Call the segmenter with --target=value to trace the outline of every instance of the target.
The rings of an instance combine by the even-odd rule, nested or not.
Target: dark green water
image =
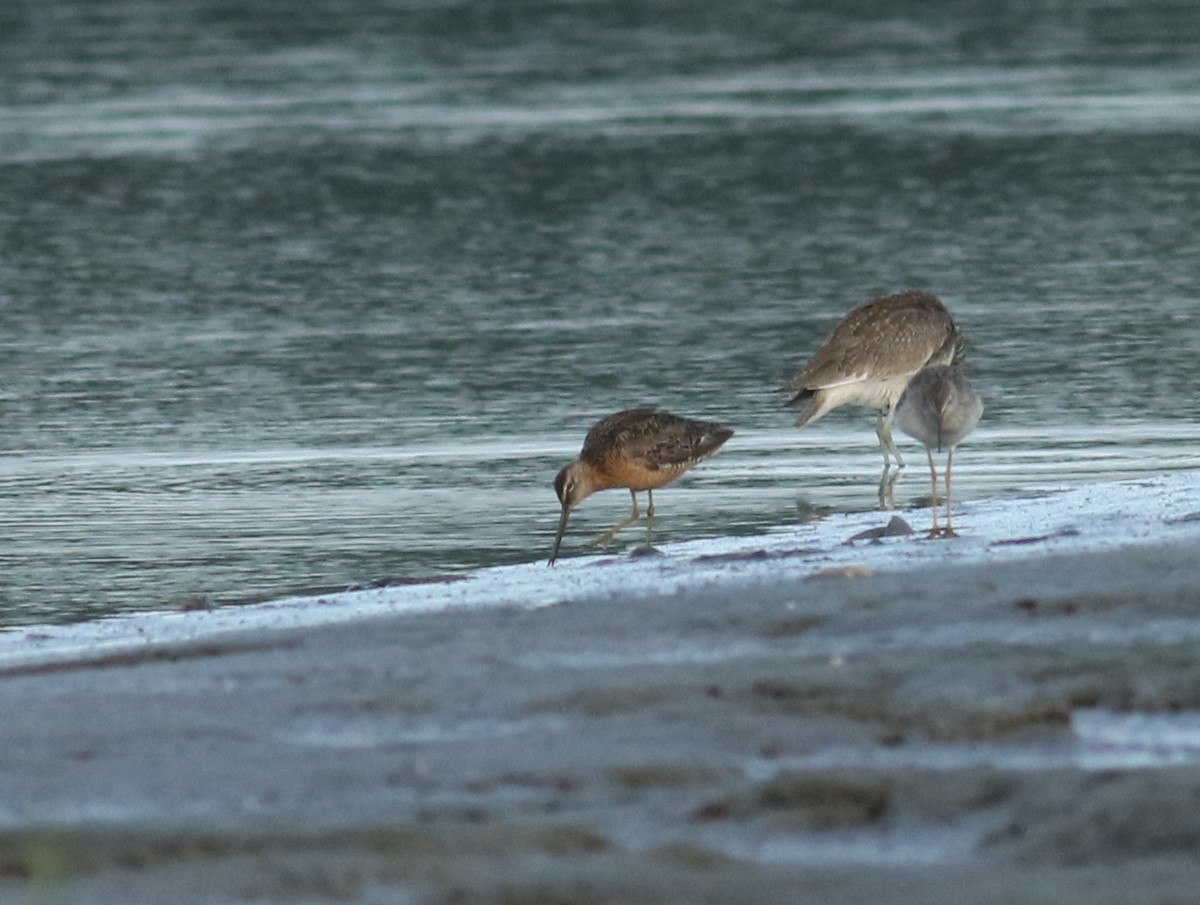
[[[941,294],[971,339],[971,374],[987,405],[984,424],[962,449],[955,488],[963,499],[1196,466],[1200,275],[1200,22],[1191,3],[722,3],[88,2],[6,3],[0,31],[0,625],[163,607],[202,596],[214,605],[545,557],[557,518],[551,480],[598,416],[643,401],[732,423],[739,431],[723,453],[658,497],[660,540],[764,531],[796,521],[800,505],[870,508],[879,465],[869,413],[849,409],[799,432],[774,393],[847,309],[873,295],[919,286]],[[578,512],[566,550],[624,514],[627,496],[606,493]],[[926,474],[914,468],[898,487],[901,504],[925,493]]]

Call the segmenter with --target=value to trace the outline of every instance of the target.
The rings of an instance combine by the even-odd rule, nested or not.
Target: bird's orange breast
[[[610,456],[603,461],[597,470],[606,487],[622,487],[637,491],[651,490],[664,486],[684,472],[690,463],[673,463],[654,468],[621,456]]]

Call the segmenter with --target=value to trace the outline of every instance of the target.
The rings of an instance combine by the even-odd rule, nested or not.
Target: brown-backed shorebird
[[[914,290],[872,300],[850,312],[785,389],[794,394],[789,403],[805,405],[795,422],[798,427],[815,422],[833,409],[849,403],[879,408],[875,429],[883,452],[884,468],[880,484],[881,505],[890,489],[889,475],[890,457],[894,457],[898,468],[905,465],[890,432],[898,401],[912,376],[927,365],[950,364],[959,358],[965,346],[964,338],[940,299],[928,292]]]
[[[983,404],[958,366],[934,366],[922,370],[913,377],[898,402],[895,413],[896,422],[900,429],[925,445],[931,474],[932,526],[929,537],[956,537],[952,524],[952,462],[956,446],[979,423],[983,410]],[[934,447],[938,450],[947,449],[947,462],[945,472],[946,528],[940,532],[938,526],[938,481],[933,456]]]
[[[549,563],[554,563],[572,509],[594,492],[611,488],[627,488],[630,492],[633,506],[631,516],[593,540],[591,545],[607,542],[619,531],[640,518],[636,493],[646,490],[648,498],[646,544],[650,543],[654,514],[652,491],[669,483],[693,466],[712,455],[727,441],[734,431],[724,424],[681,417],[650,407],[641,407],[615,413],[600,420],[588,431],[579,458],[559,471],[553,484],[562,507],[559,525]]]

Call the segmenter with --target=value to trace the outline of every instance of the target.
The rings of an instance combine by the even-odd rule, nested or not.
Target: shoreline
[[[1081,553],[1151,544],[1200,543],[1200,473],[1182,472],[1126,481],[1077,486],[1008,498],[971,501],[955,507],[962,537],[926,543],[927,508],[833,514],[759,535],[676,542],[659,547],[653,556],[638,556],[635,530],[617,552],[565,556],[551,569],[542,558],[526,563],[485,568],[459,576],[205,608],[185,608],[116,615],[74,623],[21,625],[0,632],[0,671],[81,658],[130,655],[151,645],[191,644],[248,632],[313,628],[391,616],[402,617],[429,612],[497,607],[532,608],[626,596],[636,598],[717,586],[753,590],[779,582],[1037,558],[1060,553]],[[913,533],[879,537],[893,515],[901,517]]]
[[[9,740],[0,779],[0,898],[22,901],[223,903],[252,901],[682,905],[700,902],[941,903],[1190,901],[1200,877],[1200,599],[1195,583],[1200,481],[1189,475],[1071,491],[1006,506],[986,501],[964,507],[959,542],[843,541],[878,513],[827,520],[796,535],[672,545],[656,558],[586,557],[551,573],[543,562],[429,589],[425,609],[397,609],[379,588],[349,602],[280,602],[242,622],[215,612],[171,614],[171,637],[136,640],[116,634],[85,656],[61,639],[33,656],[0,661],[0,712]]]

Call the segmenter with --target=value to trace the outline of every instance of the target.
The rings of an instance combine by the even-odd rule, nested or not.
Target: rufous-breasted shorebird
[[[554,564],[570,512],[592,493],[609,488],[625,488],[631,492],[632,515],[592,541],[591,545],[603,543],[639,518],[637,492],[646,491],[648,499],[646,543],[650,543],[654,515],[653,490],[665,486],[693,466],[714,454],[735,432],[722,423],[685,418],[651,407],[640,407],[612,414],[597,422],[587,434],[579,457],[559,472],[553,485],[561,505],[561,516],[549,563]]]

